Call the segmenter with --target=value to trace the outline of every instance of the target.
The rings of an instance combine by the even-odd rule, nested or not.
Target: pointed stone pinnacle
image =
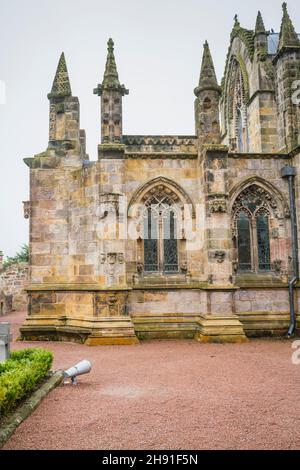
[[[285,1],[282,6],[283,12],[283,16],[281,26],[279,45],[279,50],[286,47],[300,47],[300,43],[299,39],[292,22],[287,9],[287,4]]]
[[[240,26],[240,24],[237,13],[234,17],[234,28],[239,28]]]
[[[123,96],[129,94],[129,91],[125,87],[125,86],[120,84],[114,53],[114,41],[110,38],[107,44],[107,50],[108,50],[105,70],[103,79],[102,84],[99,84],[94,90],[94,94],[101,96],[104,90],[110,90],[119,91]]]
[[[107,44],[108,48],[108,52],[105,71],[104,75],[103,84],[102,82],[103,87],[107,86],[116,87],[120,86],[119,78],[114,54],[114,43],[112,39],[110,38]]]
[[[256,19],[255,33],[257,34],[264,33],[266,32],[262,16],[260,11],[258,11],[257,20]]]
[[[108,51],[111,53],[115,52],[114,51],[114,40],[113,42],[112,38],[109,38],[107,45],[108,45]]]
[[[214,66],[210,51],[208,42],[205,40],[203,55],[200,75],[199,84],[195,91],[197,97],[201,91],[206,90],[215,90],[219,92],[221,89],[218,84],[217,80]]]
[[[48,98],[54,98],[67,97],[72,95],[71,87],[67,67],[64,52],[62,52],[59,61],[55,77],[53,83],[51,92],[48,96]]]

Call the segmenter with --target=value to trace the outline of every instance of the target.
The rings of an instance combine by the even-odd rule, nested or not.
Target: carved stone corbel
[[[216,250],[218,251],[213,251],[209,252],[209,257],[211,260],[215,260],[219,263],[221,264],[222,263],[225,261],[226,253],[227,252],[220,250]]]
[[[23,207],[24,217],[25,219],[29,219],[31,215],[31,202],[29,201],[23,201]]]
[[[283,274],[282,273],[282,260],[274,260],[272,264],[272,268],[277,275]]]

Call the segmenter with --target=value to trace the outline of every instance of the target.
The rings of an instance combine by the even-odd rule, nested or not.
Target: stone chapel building
[[[296,332],[300,304],[299,291],[298,245],[300,212],[300,40],[287,11],[287,5],[283,3],[283,15],[280,33],[266,30],[259,11],[254,31],[243,29],[236,16],[231,36],[222,85],[218,85],[208,42],[205,43],[199,83],[195,91],[195,134],[190,136],[174,135],[124,135],[122,131],[122,100],[129,92],[119,81],[112,39],[108,43],[108,56],[103,80],[94,91],[101,101],[101,143],[98,147],[98,161],[90,161],[85,150],[85,133],[80,127],[79,101],[72,94],[64,53],[60,59],[50,95],[50,135],[47,151],[25,160],[30,172],[30,201],[24,206],[30,222],[30,275],[28,317],[20,332],[25,339],[68,339],[92,345],[131,344],[147,338],[194,338],[199,341],[244,341],[254,336],[292,334]]]

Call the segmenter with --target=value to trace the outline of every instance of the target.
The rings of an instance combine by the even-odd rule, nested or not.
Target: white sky
[[[239,0],[218,1],[212,0],[55,0],[0,0],[0,103],[4,84],[6,89],[6,104],[0,104],[0,249],[7,255],[14,255],[21,245],[28,241],[28,221],[23,219],[22,200],[28,200],[29,171],[23,162],[23,158],[32,156],[46,149],[48,141],[48,105],[47,94],[50,90],[60,54],[64,49],[74,96],[78,96],[81,104],[81,127],[87,130],[87,149],[91,160],[95,160],[97,145],[100,141],[99,98],[93,95],[93,89],[102,79],[106,57],[106,44],[109,37],[115,40],[115,52],[120,79],[130,91],[130,95],[124,98],[123,119],[124,134],[194,134],[193,90],[198,82],[202,53],[202,46],[205,40],[209,41],[219,81],[222,77],[234,15],[238,14],[242,26],[254,29],[257,11],[261,9],[266,28],[279,31],[282,13],[280,0],[252,0],[250,4]],[[300,32],[300,14],[299,0],[289,0],[288,8],[296,29]]]

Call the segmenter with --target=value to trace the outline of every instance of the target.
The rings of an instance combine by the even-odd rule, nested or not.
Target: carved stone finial
[[[108,52],[111,53],[114,51],[114,40],[113,42],[112,38],[109,38],[107,45],[108,45]]]
[[[129,94],[129,91],[125,87],[125,86],[120,84],[114,53],[114,41],[110,38],[107,44],[107,50],[108,50],[105,70],[103,79],[102,84],[98,85],[98,87],[94,90],[94,94],[98,94],[98,96],[101,96],[104,90],[112,90],[119,91],[123,96]]]
[[[234,27],[237,28],[235,27],[240,27],[240,23],[238,17],[237,13],[236,15],[235,13],[234,20]]]
[[[260,11],[258,11],[257,20],[256,19],[255,33],[257,34],[264,33],[266,32],[262,16]]]
[[[287,9],[287,4],[285,1],[282,6],[283,12],[283,16],[281,26],[279,44],[279,50],[286,47],[300,47],[300,43],[299,39],[292,22]]]
[[[72,95],[71,87],[67,67],[64,52],[62,52],[59,61],[55,77],[53,83],[51,93],[47,95],[49,99],[54,98],[59,98],[68,97]]]

